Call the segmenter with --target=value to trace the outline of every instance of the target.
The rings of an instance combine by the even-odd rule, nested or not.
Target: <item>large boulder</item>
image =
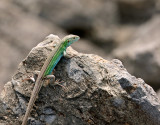
[[[109,61],[92,54],[86,54],[78,53],[70,47],[66,50],[70,58],[62,58],[56,67],[54,73],[61,86],[51,83],[46,87],[42,87],[34,107],[29,118],[28,123],[31,125],[39,124],[43,125],[48,124],[56,125],[59,124],[64,125],[68,124],[73,125],[102,125],[106,124],[115,125],[122,125],[126,124],[139,125],[156,125],[160,124],[160,104],[158,99],[154,90],[141,79],[130,75],[119,60],[115,59]],[[48,37],[45,41],[36,46],[20,64],[16,72],[10,81],[5,84],[3,92],[1,92],[0,101],[0,124],[14,124],[18,125],[21,124],[34,84],[31,80],[25,80],[28,76],[32,76],[36,70],[40,70],[44,62],[50,51],[54,49],[53,45],[59,41],[58,37]]]

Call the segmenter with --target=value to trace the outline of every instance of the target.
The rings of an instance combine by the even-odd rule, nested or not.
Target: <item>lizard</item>
[[[40,73],[39,73],[36,81],[28,104],[28,107],[27,107],[25,115],[23,119],[22,125],[26,125],[27,123],[28,118],[35,102],[39,92],[41,88],[43,83],[42,80],[48,76],[51,78],[52,77],[54,78],[54,74],[53,76],[50,75],[55,67],[62,57],[62,56],[66,56],[67,55],[66,51],[67,47],[68,47],[73,43],[76,41],[77,41],[81,38],[79,36],[75,35],[68,35],[66,36],[58,43],[57,44],[53,50],[51,52],[47,58],[41,69]]]

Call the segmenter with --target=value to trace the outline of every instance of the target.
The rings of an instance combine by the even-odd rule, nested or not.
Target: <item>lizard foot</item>
[[[34,76],[27,76],[27,78],[23,79],[22,78],[22,82],[29,81],[33,82],[34,84],[36,80],[35,80]]]
[[[60,79],[57,79],[54,83],[54,85],[56,85],[60,86],[65,89],[67,88],[63,85],[60,84],[64,82],[65,81],[61,81],[60,83]]]
[[[39,73],[41,72],[39,71],[34,71],[34,74],[32,75],[27,75],[27,78],[23,79],[22,82],[29,81],[33,82],[34,83],[35,83]]]

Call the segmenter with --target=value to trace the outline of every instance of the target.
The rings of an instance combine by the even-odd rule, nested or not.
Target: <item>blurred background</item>
[[[71,34],[75,34],[81,37],[80,41],[72,45],[73,48],[79,52],[98,55],[108,60],[116,58],[121,60],[129,73],[137,77],[144,79],[146,83],[152,86],[160,97],[160,0],[78,0],[44,0],[46,1],[38,0],[1,0],[0,3],[0,90],[2,90],[3,85],[9,80],[10,80],[19,63],[26,57],[30,50],[40,42],[43,41],[46,36],[52,33],[57,35],[62,38],[66,35]]]

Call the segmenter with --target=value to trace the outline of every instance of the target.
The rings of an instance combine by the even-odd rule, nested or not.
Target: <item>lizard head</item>
[[[79,40],[81,38],[79,36],[75,35],[68,35],[66,36],[62,39],[62,40],[65,46],[67,47],[71,45],[73,43]]]

